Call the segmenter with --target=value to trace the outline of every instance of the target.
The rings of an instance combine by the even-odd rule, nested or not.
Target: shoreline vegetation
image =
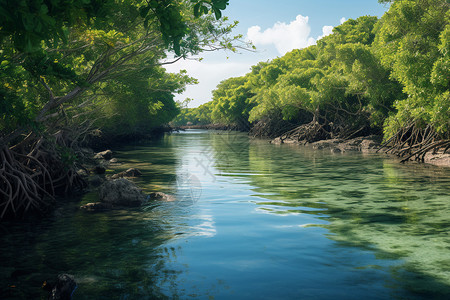
[[[371,135],[367,136],[361,136],[349,139],[326,139],[313,142],[308,142],[304,140],[293,139],[292,137],[281,136],[271,139],[269,143],[276,144],[293,144],[312,147],[314,149],[330,149],[331,152],[335,153],[339,153],[357,151],[365,153],[383,153],[398,157],[400,162],[407,162],[407,161],[394,154],[390,153],[390,149],[385,146],[382,141],[384,139],[379,135]],[[417,160],[416,162],[424,163],[441,167],[450,167],[450,153],[446,153],[442,150],[440,151],[432,152],[428,152],[423,156],[421,160]],[[191,125],[181,126],[173,128],[173,131],[184,131],[188,129],[222,130],[226,130],[247,131],[245,130],[239,130],[236,126],[232,126],[220,124],[209,124],[207,125]]]
[[[44,211],[57,200],[82,191],[87,187],[87,181],[78,173],[87,154],[82,150],[95,139],[97,148],[116,139],[138,139],[176,117],[180,109],[174,98],[174,94],[183,92],[187,85],[197,81],[184,72],[168,73],[163,66],[188,57],[194,57],[205,51],[251,49],[251,45],[231,33],[237,22],[231,22],[222,14],[230,0],[138,1],[95,0],[53,1],[30,0],[19,3],[12,1],[2,1],[1,12],[5,17],[0,20],[0,119],[0,218],[19,218],[32,211]]]
[[[374,135],[381,137],[379,152],[397,155],[403,163],[409,160],[437,164],[446,164],[450,150],[450,6],[449,1],[415,1],[398,0],[394,1],[379,1],[390,3],[389,9],[381,18],[366,16],[348,20],[333,29],[333,33],[318,40],[316,45],[293,50],[278,58],[252,66],[250,72],[240,77],[223,80],[212,93],[212,100],[196,108],[182,108],[180,114],[170,123],[174,126],[195,126],[211,124],[222,124],[223,128],[234,128],[247,131],[255,137],[277,138],[280,143],[287,142],[310,144],[325,140],[338,140],[345,141]]]

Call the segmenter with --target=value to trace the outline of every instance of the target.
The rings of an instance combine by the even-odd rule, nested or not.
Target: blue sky
[[[257,52],[243,52],[237,54],[221,51],[200,55],[204,59],[200,62],[192,60],[180,61],[165,68],[170,72],[177,72],[182,69],[187,70],[188,74],[198,79],[200,84],[188,87],[184,93],[176,96],[176,100],[181,101],[188,97],[194,99],[188,107],[196,107],[211,100],[211,93],[220,81],[233,77],[241,76],[249,72],[251,66],[261,61],[266,61],[281,56],[295,48],[303,48],[316,42],[321,36],[331,33],[332,27],[338,25],[345,20],[358,18],[360,16],[368,15],[381,17],[388,8],[387,4],[379,4],[377,0],[237,0],[230,0],[230,4],[224,13],[231,21],[238,20],[239,24],[233,34],[243,34],[245,39],[252,40],[257,48]]]

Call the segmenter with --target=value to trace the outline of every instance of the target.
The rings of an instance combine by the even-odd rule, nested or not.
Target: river
[[[43,281],[60,273],[73,273],[79,285],[72,299],[447,299],[450,294],[450,184],[450,170],[421,164],[399,164],[397,159],[377,154],[350,153],[334,154],[327,150],[316,150],[294,145],[273,145],[264,140],[252,139],[243,133],[195,130],[167,135],[159,141],[117,149],[115,156],[122,162],[115,171],[136,167],[144,174],[134,181],[147,192],[160,191],[175,195],[176,202],[154,202],[138,209],[90,213],[77,209],[81,204],[97,200],[94,191],[61,205],[52,216],[39,221],[31,220],[18,223],[0,222],[0,299],[43,299],[45,293],[39,289]]]

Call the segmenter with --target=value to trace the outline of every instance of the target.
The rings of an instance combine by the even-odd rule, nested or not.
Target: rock
[[[106,168],[105,167],[101,165],[96,165],[98,166],[95,166],[93,170],[95,174],[104,174],[106,172]]]
[[[118,159],[117,158],[113,158],[109,160],[109,163],[118,163]]]
[[[55,300],[68,300],[72,299],[72,296],[77,287],[76,281],[75,281],[73,276],[68,274],[61,274],[58,275],[55,283],[44,282],[43,288],[50,291],[50,295],[49,295],[48,299]]]
[[[326,149],[330,148],[333,153],[355,151],[370,152],[374,152],[378,148],[380,144],[380,137],[376,136],[369,136],[365,137],[359,137],[352,139],[348,140],[338,139],[331,139],[319,141],[315,142],[311,144],[314,149]]]
[[[135,184],[128,180],[123,178],[108,181],[102,184],[99,189],[99,194],[101,202],[108,203],[114,206],[118,206],[133,207],[140,206],[146,201],[146,197],[142,191]]]
[[[382,137],[380,136],[373,135],[363,138],[360,145],[360,150],[363,152],[374,152],[379,149],[380,146],[382,141]]]
[[[334,153],[341,153],[342,152],[341,149],[340,149],[336,147],[337,148],[331,148],[331,152]]]
[[[355,151],[356,152],[361,150],[359,146],[360,145],[347,144],[344,144],[340,145],[340,150],[343,152]]]
[[[77,172],[77,174],[81,176],[82,177],[87,177],[89,175],[87,170],[83,169],[78,169]]]
[[[427,152],[424,158],[424,162],[430,164],[437,166],[444,167],[450,167],[450,153],[437,153]]]
[[[141,176],[142,174],[142,172],[135,168],[131,168],[125,171],[125,172],[127,176],[138,177],[136,176]]]
[[[101,185],[105,180],[105,179],[98,175],[96,175],[89,177],[88,180],[90,184],[94,187],[97,187]]]
[[[99,153],[95,154],[94,159],[103,159],[108,160],[112,159],[113,152],[110,150],[104,150],[106,151],[98,152]]]
[[[283,142],[281,138],[279,137],[276,138],[271,140],[269,143],[275,144],[279,145],[277,144],[282,144]]]
[[[96,202],[92,203],[88,203],[79,207],[82,209],[88,211],[101,211],[108,210],[113,208],[113,205],[109,203],[99,202]]]
[[[160,192],[153,192],[148,195],[148,196],[150,200],[158,200],[172,202],[170,201],[175,201],[175,197],[172,195],[167,194]]]
[[[127,170],[113,175],[112,174],[111,179],[115,179],[125,177],[137,177],[142,175],[142,172],[135,168],[131,168]]]

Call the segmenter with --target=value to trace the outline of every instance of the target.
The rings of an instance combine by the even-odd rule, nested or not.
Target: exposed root
[[[445,153],[449,152],[450,146],[450,138],[437,133],[434,129],[432,125],[429,125],[425,128],[420,128],[415,122],[411,122],[406,126],[400,129],[377,150],[382,152],[394,154],[402,158],[401,162],[412,160],[423,162],[426,154],[430,152],[437,153]]]
[[[275,137],[279,135],[287,130],[292,129],[293,125],[283,121],[276,122],[272,120],[268,119],[264,119],[257,122],[251,129],[249,133],[251,136],[256,137],[271,137],[269,138]]]
[[[50,173],[43,167],[41,163],[32,157],[18,154],[3,145],[0,150],[1,161],[0,178],[0,210],[1,208],[0,219],[9,213],[16,215],[21,212],[25,212],[31,209],[35,209],[40,207],[44,204],[43,197],[46,196],[53,200],[53,194]]]
[[[373,129],[371,129],[368,113],[364,111],[359,97],[357,97],[358,102],[353,105],[343,106],[338,103],[333,104],[331,103],[326,107],[318,108],[313,112],[309,112],[308,118],[303,117],[299,119],[303,122],[295,128],[283,132],[279,139],[283,144],[283,141],[288,139],[303,143],[312,143],[320,140],[331,139],[342,139],[346,140],[360,136],[374,134]]]
[[[291,139],[295,140],[299,142],[307,143],[311,143],[319,140],[326,139],[330,137],[330,133],[326,130],[325,130],[323,125],[320,124],[314,120],[308,124],[304,124],[293,129],[285,133],[279,137],[281,142],[287,139]]]
[[[266,137],[273,138],[278,136],[286,132],[291,130],[297,126],[297,125],[291,122],[284,120],[279,112],[265,117],[253,125],[249,133],[251,136],[258,137]]]
[[[280,141],[282,142],[287,139],[295,140],[298,142],[306,144],[316,142],[321,140],[337,138],[347,140],[368,132],[367,126],[363,125],[359,127],[354,126],[338,125],[334,123],[324,121],[320,122],[315,119],[309,123],[303,124],[291,130],[286,132],[279,137]]]
[[[51,143],[48,138],[38,137],[31,133],[15,145],[9,148],[6,144],[0,145],[0,219],[8,216],[17,217],[33,210],[41,210],[50,204],[54,199],[55,195],[66,195],[72,191],[85,188],[87,184],[81,176],[77,174],[76,170],[77,166],[75,159],[76,157],[72,150],[66,146],[70,139],[61,131],[51,137]]]

